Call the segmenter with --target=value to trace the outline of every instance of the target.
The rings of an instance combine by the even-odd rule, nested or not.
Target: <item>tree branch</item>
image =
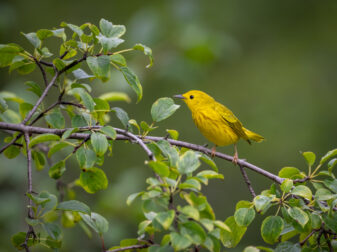
[[[37,127],[22,125],[24,124],[14,124],[10,123],[0,122],[0,129],[4,129],[8,130],[26,132],[38,134],[50,133],[55,134],[60,136],[70,128],[62,129],[53,129]],[[284,179],[263,169],[245,161],[246,160],[239,159],[238,164],[243,167],[250,169],[274,181],[280,185]],[[143,147],[149,157],[150,153],[148,148],[145,144],[141,139],[141,136],[137,136],[129,132],[126,135],[125,130],[116,128],[115,129],[118,133],[116,140],[134,140]],[[181,141],[170,139],[166,139],[169,143],[176,146],[183,147],[193,150],[205,153],[206,154],[211,154],[212,150],[203,146]],[[85,139],[90,134],[82,133],[72,133],[69,138],[78,139]],[[215,156],[222,159],[232,162],[233,158],[232,156],[224,154],[216,151]],[[150,136],[146,136],[144,139],[156,142],[162,140],[166,140],[162,137]],[[84,130],[93,129],[98,129],[102,126],[94,126],[89,128],[88,127],[80,128]],[[138,141],[133,137],[136,136],[139,140]],[[133,138],[129,135],[132,134]],[[122,136],[122,132],[124,133]]]
[[[32,109],[25,118],[22,122],[23,125],[27,123],[31,118],[36,111],[39,106],[42,102],[46,96],[49,90],[55,83],[59,75],[59,74],[57,71],[53,78],[47,86],[38,100]]]
[[[256,196],[256,194],[253,188],[246,172],[242,166],[240,165],[239,164],[240,170],[241,172],[245,182],[246,183],[251,194],[254,199]]]

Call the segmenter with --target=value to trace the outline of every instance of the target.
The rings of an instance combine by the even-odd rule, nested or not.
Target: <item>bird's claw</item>
[[[233,161],[234,165],[237,165],[239,158],[238,160],[238,155],[236,152],[233,157],[232,163]]]

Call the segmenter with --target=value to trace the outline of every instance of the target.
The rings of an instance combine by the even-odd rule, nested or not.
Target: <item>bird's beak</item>
[[[186,99],[183,95],[179,94],[180,95],[175,95],[172,97],[182,99]]]

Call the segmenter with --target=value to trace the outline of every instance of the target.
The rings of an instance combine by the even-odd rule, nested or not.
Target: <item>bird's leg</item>
[[[238,161],[238,156],[237,145],[235,142],[234,147],[235,153],[234,154],[232,163],[233,162],[236,166]]]
[[[216,147],[218,146],[214,145],[211,150],[212,150],[211,153],[211,157],[214,158],[215,157],[216,149]]]

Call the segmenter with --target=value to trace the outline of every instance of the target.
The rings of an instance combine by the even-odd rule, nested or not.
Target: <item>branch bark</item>
[[[15,131],[26,132],[37,134],[52,133],[52,134],[61,135],[70,128],[62,129],[53,129],[38,127],[28,126],[21,124],[15,124],[0,122],[0,129]],[[212,150],[207,148],[203,146],[181,141],[170,139],[166,139],[163,137],[147,136],[143,139],[157,142],[161,140],[167,140],[171,144],[176,146],[183,147],[193,150],[205,153],[211,155]],[[274,181],[280,185],[284,179],[263,169],[244,160],[239,159],[237,163],[241,166],[252,170]],[[125,130],[116,128],[115,129],[118,133],[116,140],[136,140],[128,135],[125,135]],[[224,153],[216,152],[215,156],[222,159],[232,162],[233,157]],[[83,139],[87,138],[89,134],[83,133],[74,133],[70,135],[70,138],[75,139]],[[102,126],[95,126],[88,128],[80,128],[83,130],[94,129],[98,129]],[[146,146],[144,141],[135,141],[138,143]],[[137,136],[138,139],[141,139],[141,136]],[[149,155],[148,151],[145,152]],[[122,136],[121,132],[124,132]]]
[[[250,181],[246,172],[244,168],[240,165],[239,164],[240,170],[241,172],[245,182],[246,183],[249,190],[253,198],[257,197],[256,196],[256,194],[251,184],[251,181]]]

